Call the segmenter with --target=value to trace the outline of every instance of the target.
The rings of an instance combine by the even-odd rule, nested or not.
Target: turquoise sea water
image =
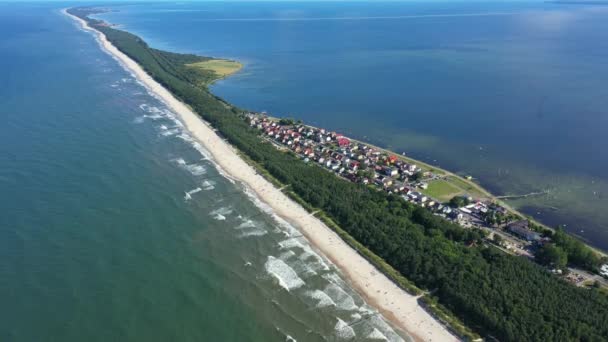
[[[113,6],[114,12],[99,16],[138,34],[157,48],[239,59],[247,65],[240,74],[218,83],[212,88],[217,94],[242,107],[268,111],[277,116],[292,116],[394,149],[462,174],[471,174],[483,185],[497,194],[522,194],[549,189],[550,195],[515,201],[511,204],[551,225],[566,224],[568,230],[603,248],[608,248],[608,156],[607,152],[608,106],[608,6],[560,5],[542,2],[333,2],[191,3]]]
[[[0,314],[0,341],[291,341],[341,341],[352,337],[363,341],[382,335],[395,342],[407,338],[398,334],[344,282],[336,268],[316,253],[293,227],[277,218],[239,185],[223,177],[168,109],[98,46],[90,33],[84,32],[60,12],[57,4],[0,4],[0,118]]]

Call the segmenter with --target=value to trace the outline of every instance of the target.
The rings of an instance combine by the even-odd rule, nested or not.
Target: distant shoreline
[[[451,333],[418,303],[418,297],[407,293],[374,267],[369,261],[359,254],[319,219],[315,217],[273,185],[242,159],[237,150],[226,142],[199,116],[151,77],[136,62],[120,51],[108,41],[103,33],[91,27],[83,20],[69,13],[64,8],[63,13],[78,22],[82,28],[95,34],[101,47],[116,59],[150,90],[158,96],[174,111],[178,114],[181,120],[196,139],[200,141],[211,153],[216,164],[255,193],[261,200],[271,206],[279,216],[295,224],[311,243],[318,250],[340,268],[354,286],[371,305],[375,307],[394,324],[408,333],[416,340],[425,341],[435,340],[443,341],[458,340]]]

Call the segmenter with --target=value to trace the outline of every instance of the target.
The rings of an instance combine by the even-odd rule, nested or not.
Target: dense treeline
[[[103,32],[114,45],[142,65],[149,74],[184,101],[222,133],[228,140],[280,181],[291,185],[292,191],[312,206],[321,209],[344,230],[420,287],[429,289],[438,301],[453,312],[467,324],[483,334],[507,341],[547,341],[559,340],[602,341],[608,336],[608,298],[595,290],[587,290],[574,287],[549,274],[541,267],[524,259],[508,255],[480,243],[483,235],[480,231],[464,229],[435,216],[423,208],[415,207],[398,197],[379,192],[341,179],[317,166],[303,163],[292,154],[281,152],[261,139],[257,130],[250,128],[235,108],[196,85],[195,75],[184,72],[183,61],[197,59],[191,55],[179,56],[150,48],[136,36],[89,19],[90,24]],[[91,11],[82,9],[70,12],[84,18]]]
[[[572,264],[591,271],[597,272],[606,259],[603,258],[582,242],[567,234],[562,228],[559,228],[552,233],[551,238],[554,243],[564,251],[567,256],[567,261]]]

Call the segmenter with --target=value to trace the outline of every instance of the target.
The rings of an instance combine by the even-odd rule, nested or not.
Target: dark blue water
[[[0,4],[0,221],[0,341],[287,341],[332,341],[354,336],[363,342],[371,334],[382,334],[394,341],[403,341],[379,314],[361,321],[361,317],[375,312],[342,278],[340,272],[308,245],[295,228],[274,216],[240,185],[223,178],[201,146],[194,142],[166,106],[151,95],[111,57],[102,51],[90,33],[81,31],[73,21],[60,13],[58,4]]]
[[[462,174],[471,174],[483,185],[498,194],[520,194],[549,189],[549,196],[515,201],[511,204],[551,225],[566,224],[569,230],[591,240],[597,246],[608,247],[608,211],[608,154],[604,151],[608,143],[608,87],[608,6],[560,5],[541,2],[290,2],[228,3],[220,2],[114,6],[115,12],[100,16],[139,35],[158,48],[238,59],[247,65],[242,73],[214,85],[214,92],[242,107],[268,111],[275,115],[301,118],[310,123],[327,127],[394,149]]]

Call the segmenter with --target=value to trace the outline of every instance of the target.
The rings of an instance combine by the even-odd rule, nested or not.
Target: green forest
[[[252,128],[243,120],[242,111],[210,93],[206,88],[198,86],[203,75],[186,68],[184,64],[204,60],[204,57],[171,53],[150,48],[142,39],[130,33],[115,29],[102,22],[86,17],[95,9],[79,8],[68,11],[88,21],[90,25],[103,32],[114,45],[141,65],[150,75],[193,109],[220,132],[227,140],[280,182],[290,185],[292,191],[310,207],[319,209],[343,230],[386,262],[439,303],[450,311],[469,327],[483,336],[504,341],[602,341],[608,339],[608,297],[594,289],[577,288],[552,275],[542,267],[525,259],[509,255],[480,242],[484,234],[478,230],[466,229],[433,215],[424,208],[414,206],[397,197],[343,180],[315,165],[303,163],[294,154],[279,151],[261,138],[258,131]]]

